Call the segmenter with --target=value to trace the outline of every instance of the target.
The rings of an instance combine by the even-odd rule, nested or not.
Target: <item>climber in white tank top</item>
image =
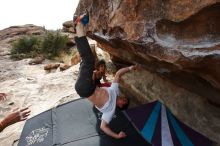
[[[112,119],[113,116],[117,105],[120,109],[128,105],[128,100],[124,97],[118,97],[119,93],[119,90],[118,85],[120,77],[127,72],[136,69],[136,65],[128,67],[122,68],[118,70],[115,76],[112,84],[111,87],[102,87],[100,88],[96,86],[93,82],[92,78],[94,66],[94,55],[92,55],[90,46],[89,46],[84,27],[89,22],[83,23],[85,21],[81,21],[84,17],[88,19],[89,21],[88,11],[86,15],[79,16],[74,22],[76,27],[76,34],[75,41],[82,60],[80,65],[80,69],[78,77],[75,85],[75,89],[78,94],[82,97],[85,97],[94,104],[97,108],[99,110],[103,113],[100,127],[103,131],[103,132],[112,137],[118,139],[126,137],[126,134],[122,131],[118,133],[115,132],[110,129],[108,125]]]

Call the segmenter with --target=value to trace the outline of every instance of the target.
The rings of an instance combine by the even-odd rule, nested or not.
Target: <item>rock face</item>
[[[71,21],[67,21],[63,23],[63,25],[62,32],[66,33],[67,37],[68,35],[69,41],[67,43],[68,46],[74,46],[75,44],[75,40],[74,39],[75,35],[73,26],[73,22]]]
[[[45,33],[45,28],[38,26],[30,24],[26,24],[28,25],[18,26],[12,26],[8,28],[4,29],[0,31],[0,40],[6,40],[7,38],[10,39],[17,39],[16,36],[21,37],[19,36],[26,35],[40,35]]]
[[[74,30],[73,25],[73,21],[67,21],[63,23],[63,26],[62,31],[65,32],[72,32],[73,34]]]
[[[113,61],[117,64],[132,64],[136,63],[141,64],[142,68],[146,71],[139,74],[140,78],[136,76],[134,80],[138,80],[142,83],[138,84],[134,83],[133,87],[123,86],[126,91],[131,90],[137,99],[144,101],[159,99],[165,103],[182,120],[218,143],[220,136],[220,125],[218,124],[220,120],[220,27],[220,0],[197,0],[193,1],[185,0],[170,0],[166,1],[154,0],[142,1],[144,0],[104,0],[100,1],[94,0],[81,0],[77,9],[76,14],[82,14],[86,7],[90,14],[90,23],[87,29],[87,34],[98,42],[100,47],[111,54]],[[153,74],[154,78],[157,78],[157,83],[155,79],[148,83],[149,74]],[[129,83],[132,77],[124,81],[124,85]],[[169,89],[169,96],[165,93]],[[137,92],[141,94],[135,94]],[[139,80],[142,77],[143,79]]]
[[[0,121],[9,113],[14,109],[19,108],[26,107],[30,105],[31,113],[30,118],[34,116],[60,104],[80,97],[77,94],[74,90],[74,86],[76,78],[77,78],[79,65],[67,69],[67,66],[63,66],[64,71],[56,71],[49,73],[45,72],[44,65],[55,62],[50,60],[37,58],[31,61],[31,59],[25,59],[17,61],[10,60],[10,42],[16,40],[24,35],[31,34],[40,35],[44,33],[44,28],[32,25],[25,25],[23,26],[16,26],[5,29],[0,31],[0,92],[7,93],[7,99],[0,102]],[[25,121],[10,125],[0,133],[0,146],[9,146],[16,145],[16,143],[19,138],[24,125]],[[33,63],[36,65],[29,65],[29,63]],[[37,64],[41,62],[43,64]]]

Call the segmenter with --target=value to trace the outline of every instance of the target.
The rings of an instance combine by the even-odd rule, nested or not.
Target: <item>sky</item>
[[[66,22],[67,21],[72,20],[73,15],[78,4],[79,0],[1,0],[0,5],[0,30],[1,30],[8,27],[18,25],[33,24],[39,26],[45,26],[46,29],[52,29],[54,30],[62,28],[62,23]]]

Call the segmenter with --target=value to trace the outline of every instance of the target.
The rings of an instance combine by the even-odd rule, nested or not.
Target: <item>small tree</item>
[[[42,52],[46,55],[47,55],[48,58],[52,58],[59,55],[60,50],[64,49],[66,46],[66,44],[68,40],[67,36],[62,36],[60,32],[58,31],[49,31],[49,33],[48,31],[43,39],[42,46]]]
[[[32,36],[25,36],[23,37],[17,41],[12,44],[11,55],[12,58],[16,59],[20,59],[28,57],[34,57],[38,54],[40,53],[40,39],[38,37]]]
[[[27,36],[23,37],[14,43],[12,45],[11,54],[11,58],[16,59],[21,59],[25,58],[34,57],[38,56],[40,54],[44,55],[47,58],[51,59],[55,57],[59,56],[60,51],[66,47],[66,44],[68,40],[68,38],[66,35],[64,36],[63,37],[59,31],[49,31],[44,35],[46,36],[41,37],[31,36]]]

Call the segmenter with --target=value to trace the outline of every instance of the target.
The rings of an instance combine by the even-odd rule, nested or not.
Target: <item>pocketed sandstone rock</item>
[[[48,64],[44,66],[44,70],[49,70],[56,69],[61,65],[58,63],[50,63],[52,64]]]
[[[63,71],[71,67],[70,65],[65,64],[61,64],[60,67],[60,71]]]

